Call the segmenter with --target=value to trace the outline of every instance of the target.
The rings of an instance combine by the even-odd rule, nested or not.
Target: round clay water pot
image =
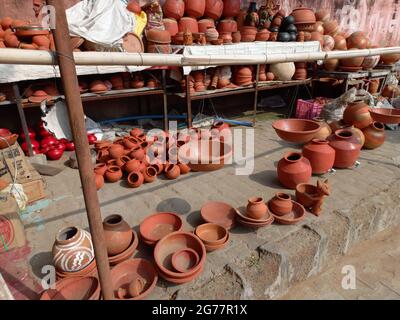
[[[179,31],[178,27],[178,23],[175,19],[169,18],[165,18],[164,20],[163,18],[163,23],[166,31],[167,31],[170,33],[171,37],[175,36]]]
[[[96,189],[99,190],[104,186],[104,179],[103,175],[95,174],[95,179]]]
[[[339,62],[341,66],[346,67],[357,68],[362,66],[364,59],[364,57],[352,57],[354,58],[350,58],[340,59]],[[349,49],[352,50],[357,50],[355,49]]]
[[[166,30],[151,29],[147,31],[146,36],[147,40],[154,43],[159,44],[167,44],[171,43],[171,34]]]
[[[335,158],[335,150],[329,146],[329,142],[326,140],[317,139],[313,139],[313,140],[304,146],[302,154],[309,160],[311,165],[313,174],[323,174],[327,172],[332,169],[334,164]]]
[[[317,22],[318,21],[322,21],[324,22],[329,21],[330,17],[330,13],[329,10],[321,9],[323,10],[317,10],[315,14]]]
[[[163,13],[165,17],[170,18],[177,20],[181,19],[183,17],[185,10],[185,4],[183,0],[166,0],[163,6]]]
[[[124,155],[124,147],[122,145],[116,144],[114,144],[110,146],[108,151],[111,158],[116,159],[117,159]]]
[[[203,16],[205,12],[206,5],[206,1],[204,0],[185,0],[185,14],[188,16],[195,18],[199,18]]]
[[[269,208],[273,214],[280,216],[283,216],[290,213],[292,210],[293,205],[292,202],[290,195],[289,195],[285,193],[276,193],[276,194],[269,202]]]
[[[368,40],[363,33],[357,32],[356,32],[352,34],[347,38],[347,48],[350,49],[354,49],[352,48],[359,49],[366,49],[368,45]]]
[[[76,272],[81,270],[88,266],[94,260],[94,251],[90,233],[78,227],[71,226],[61,229],[57,234],[56,239],[52,249],[53,263],[57,270],[63,272]]]
[[[144,180],[147,184],[148,183],[154,182],[157,178],[157,170],[153,167],[150,166],[146,168],[147,169],[143,172]]]
[[[335,35],[337,36],[334,36],[335,45],[334,48],[336,50],[347,50],[347,45],[346,38],[340,35]]]
[[[115,214],[109,216],[104,219],[103,223],[103,227],[106,246],[108,255],[113,256],[121,253],[126,250],[129,246],[131,242],[132,238],[132,231],[130,227],[119,214]]]
[[[136,159],[132,159],[125,164],[125,168],[124,168],[127,173],[130,173],[136,171],[140,171],[141,163],[141,161]]]
[[[285,81],[291,80],[296,71],[295,64],[292,62],[289,62],[285,63],[281,63],[271,64],[269,70],[274,74],[276,79],[278,80]]]
[[[360,151],[362,146],[353,132],[347,129],[338,130],[328,138],[329,144],[335,151],[335,155],[334,168],[349,168],[353,166],[360,155]]]
[[[205,10],[204,12],[204,16],[207,17],[211,18],[215,20],[218,20],[222,15],[224,4],[222,0],[206,0]]]
[[[295,24],[314,24],[316,21],[316,17],[313,10],[309,8],[302,7],[298,7],[293,10],[291,14],[295,19]]]
[[[246,213],[250,218],[257,219],[257,220],[263,218],[268,209],[267,210],[267,206],[264,201],[263,198],[259,197],[252,197],[248,199],[248,203],[246,209]]]
[[[240,11],[241,1],[239,0],[223,0],[224,5],[223,6],[223,11],[222,16],[226,18],[233,18],[239,15]]]
[[[116,166],[109,166],[104,175],[105,178],[108,182],[113,183],[117,182],[118,181],[122,178],[123,174],[121,168],[115,165]]]
[[[345,123],[349,125],[353,125],[357,128],[362,129],[368,127],[372,123],[372,119],[369,110],[369,106],[362,100],[356,100],[355,102],[349,103],[345,110],[343,114],[343,119]]]
[[[295,189],[296,185],[300,183],[308,183],[311,177],[312,173],[312,168],[310,162],[307,158],[303,157],[302,154],[295,152],[288,152],[278,163],[277,170],[279,182],[285,187],[289,189]]]
[[[365,57],[363,62],[362,66],[364,70],[370,70],[376,67],[378,64],[380,60],[380,55],[375,55],[377,56],[373,56]],[[376,80],[380,80],[378,79],[374,79],[371,81]]]
[[[174,164],[169,164],[165,169],[165,175],[169,180],[173,180],[178,178],[180,174],[180,169],[178,165]]]
[[[335,37],[337,34],[339,29],[339,25],[337,21],[335,20],[332,20],[324,22],[324,28],[325,34],[329,35],[333,37]]]
[[[331,128],[324,119],[316,117],[317,118],[313,118],[312,120],[320,124],[320,130],[315,134],[314,139],[318,139],[323,140],[325,139],[332,134],[332,130]]]
[[[237,21],[230,19],[223,19],[225,20],[221,20],[218,24],[218,32],[222,33],[225,32],[229,32],[233,33],[238,31]]]
[[[270,36],[270,31],[267,29],[263,29],[259,31],[258,32],[256,36],[256,39],[254,40],[259,41],[268,41],[268,40]]]
[[[129,173],[127,180],[128,186],[131,188],[137,188],[141,186],[144,182],[144,175],[139,171],[133,171]]]
[[[215,28],[215,24],[214,20],[210,19],[202,19],[198,21],[198,30],[200,33],[204,33],[206,32],[208,27],[212,27]]]
[[[146,154],[144,149],[140,146],[135,146],[137,147],[132,148],[129,154],[129,158],[130,156],[133,160],[134,159],[141,161],[145,158]]]
[[[362,130],[365,137],[365,139],[364,148],[369,149],[374,149],[380,147],[385,141],[385,129],[384,124],[374,121],[371,125],[366,128]]]
[[[384,65],[391,65],[397,63],[400,59],[400,54],[396,53],[397,54],[385,54],[381,56],[381,60]]]
[[[183,17],[183,18],[179,20],[178,27],[180,32],[184,32],[187,30],[191,32],[192,34],[194,33],[198,33],[199,31],[198,24],[196,19],[192,17]]]
[[[132,159],[128,156],[125,155],[117,159],[116,160],[116,165],[122,169],[120,170],[124,170],[125,166],[125,164],[131,160]]]
[[[105,173],[107,169],[107,165],[104,163],[99,163],[98,165],[97,163],[94,169],[94,172],[99,175],[104,176]]]

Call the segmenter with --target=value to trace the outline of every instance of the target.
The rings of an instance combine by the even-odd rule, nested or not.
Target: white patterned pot
[[[76,272],[81,270],[88,266],[94,260],[94,253],[92,241],[89,232],[75,226],[71,226],[61,229],[58,233],[52,250],[53,258],[53,263],[58,271],[67,272]]]

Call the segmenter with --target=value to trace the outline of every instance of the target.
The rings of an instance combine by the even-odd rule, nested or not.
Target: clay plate
[[[45,291],[41,294],[40,300],[99,300],[100,296],[100,287],[98,279],[95,277],[82,277],[80,278],[68,278],[57,281],[55,285],[57,287],[54,289],[49,289]]]
[[[239,208],[235,210],[236,213],[239,218],[244,221],[252,223],[261,224],[270,222],[270,221],[272,217],[271,213],[267,205],[267,210],[262,219],[255,219],[247,216],[246,212],[246,208],[242,207]]]
[[[182,230],[182,220],[177,214],[170,212],[159,212],[145,218],[140,225],[139,230],[141,237],[147,242],[151,243],[155,243],[167,235],[173,232]]]
[[[400,124],[400,109],[377,108],[376,108],[372,109],[370,109],[370,113],[373,120],[376,121],[386,124]]]
[[[242,225],[246,227],[253,228],[259,228],[267,226],[272,224],[274,220],[274,219],[271,220],[267,223],[255,223],[243,220],[242,218],[238,217],[237,216],[237,221]]]
[[[288,214],[283,216],[279,216],[272,214],[276,222],[287,225],[295,224],[304,219],[305,218],[305,214],[306,212],[303,206],[297,202],[292,200],[293,207],[292,212]]]
[[[174,269],[179,272],[184,273],[191,271],[198,264],[199,260],[199,256],[195,250],[188,248],[186,248],[175,252],[172,256],[171,263]]]
[[[229,230],[234,226],[235,220],[235,209],[229,205],[225,203],[221,202],[207,202],[201,209],[201,216],[205,222],[218,224]]]
[[[202,240],[205,245],[209,245],[213,246],[218,245],[225,243],[228,236],[228,231],[222,226],[217,224],[211,223],[207,223],[205,224],[200,225],[195,229],[194,233]]]

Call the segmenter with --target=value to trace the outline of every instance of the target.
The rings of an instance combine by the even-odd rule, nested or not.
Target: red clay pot
[[[368,45],[368,40],[364,33],[360,32],[354,32],[354,33],[350,35],[347,39],[347,48],[350,49],[354,49],[352,48],[359,49],[366,49]]]
[[[110,159],[109,153],[108,150],[107,150],[103,149],[105,150],[100,150],[97,152],[96,161],[100,163],[107,163]]]
[[[312,120],[319,123],[321,127],[319,131],[315,134],[314,139],[317,139],[324,140],[333,133],[331,128],[324,119],[316,117],[317,118],[313,118]]]
[[[196,19],[191,17],[182,17],[184,18],[180,19],[178,24],[179,32],[184,32],[187,30],[191,32],[192,34],[194,33],[198,33],[199,31],[199,29],[198,24]]]
[[[104,176],[108,182],[114,183],[120,180],[121,179],[123,174],[122,173],[121,168],[115,165],[116,166],[110,166],[106,171]]]
[[[158,44],[170,44],[171,42],[171,34],[167,31],[165,30],[151,29],[147,31],[146,36],[147,40],[150,42],[152,42]]]
[[[346,129],[337,130],[337,131],[328,138],[329,144],[335,151],[335,157],[334,168],[348,168],[353,166],[360,155],[360,151],[362,146],[357,138],[352,131]]]
[[[113,256],[121,253],[126,250],[129,246],[131,242],[132,238],[132,231],[130,227],[119,214],[115,214],[105,218],[103,222],[103,227],[106,246],[108,255]]]
[[[248,200],[248,205],[247,203],[246,213],[250,218],[257,219],[257,220],[263,218],[268,209],[262,197],[253,197],[249,199]]]
[[[172,18],[178,20],[182,18],[184,14],[185,10],[185,4],[183,0],[166,0],[163,6],[163,12],[164,16],[168,18]]]
[[[141,161],[145,158],[145,151],[141,146],[137,146],[131,150],[129,154],[129,156],[133,159],[135,159]]]
[[[132,149],[138,147],[140,143],[140,141],[135,137],[129,136],[123,139],[123,143],[124,147],[128,149]]]
[[[329,142],[326,140],[313,139],[313,140],[304,146],[302,154],[309,160],[311,165],[313,174],[323,174],[329,171],[333,167],[335,159],[335,150],[329,146]]]
[[[225,32],[229,32],[233,33],[238,31],[237,21],[230,19],[223,19],[225,20],[221,20],[218,24],[218,32],[222,33]]]
[[[134,159],[133,159],[129,161],[125,164],[125,170],[128,174],[129,173],[136,171],[140,171],[141,163],[141,161]]]
[[[178,165],[180,170],[180,174],[184,175],[185,174],[189,173],[191,171],[190,167],[186,164],[182,163],[179,163]]]
[[[116,159],[117,159],[124,155],[124,147],[121,145],[117,144],[113,144],[109,149],[108,151],[111,158]]]
[[[167,31],[170,33],[171,37],[175,36],[179,31],[178,27],[178,23],[175,19],[169,18],[165,18],[164,20],[163,18],[163,23],[166,31]]]
[[[272,212],[274,215],[283,216],[290,213],[292,210],[293,206],[292,201],[290,195],[283,193],[277,193],[269,202],[269,208]]]
[[[185,14],[188,16],[195,18],[199,18],[203,16],[205,12],[206,5],[206,1],[204,0],[185,0]]]
[[[301,7],[294,9],[291,14],[295,19],[295,23],[296,25],[303,24],[312,24],[316,23],[316,17],[313,10],[309,8]]]
[[[140,14],[142,10],[138,0],[132,0],[128,3],[127,8],[127,10],[138,15]]]
[[[379,122],[373,122],[371,125],[366,128],[362,130],[365,137],[365,139],[364,148],[369,149],[374,149],[380,147],[385,141],[385,129],[384,124],[383,124]]]
[[[215,24],[214,20],[210,19],[202,19],[198,21],[198,31],[205,34],[205,31],[206,33],[208,27],[212,27],[215,28]]]
[[[103,175],[95,174],[95,179],[96,189],[99,190],[104,186],[104,179]]]
[[[150,166],[148,167],[147,167],[143,174],[145,183],[149,183],[154,182],[157,178],[157,171],[154,167]]]
[[[239,31],[232,33],[232,41],[233,43],[237,43],[241,42],[241,35],[240,31]]]
[[[144,182],[144,177],[142,173],[138,171],[133,171],[128,175],[127,182],[129,186],[129,187],[134,188],[140,187]]]
[[[369,106],[362,100],[358,100],[351,103],[349,103],[343,114],[343,119],[345,123],[349,125],[353,125],[357,128],[362,129],[368,127],[372,123],[372,119],[369,110]]]
[[[173,164],[169,164],[165,169],[165,175],[167,178],[168,179],[173,180],[178,178],[180,174],[180,169],[178,165]]]
[[[240,11],[240,0],[224,0],[223,13],[222,12],[223,17],[228,18],[233,18],[239,15]]]
[[[211,18],[215,20],[218,20],[222,15],[224,4],[222,0],[206,0],[206,4],[204,14],[205,17],[207,17]]]
[[[125,168],[125,164],[131,160],[128,156],[125,155],[117,159],[116,164],[117,166],[121,168],[121,170],[124,170]]]
[[[107,165],[104,163],[100,163],[96,165],[94,169],[94,172],[98,175],[104,176],[105,173],[107,169]]]
[[[277,171],[279,180],[283,186],[289,189],[295,189],[296,185],[300,183],[307,183],[310,179],[312,174],[312,170],[310,162],[307,158],[303,157],[300,153],[294,152],[289,152],[278,162]]]

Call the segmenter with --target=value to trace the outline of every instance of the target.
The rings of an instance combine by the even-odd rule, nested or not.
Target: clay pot
[[[324,35],[323,38],[323,51],[332,51],[334,49],[335,45],[335,41],[333,37],[329,35]]]
[[[195,228],[194,232],[202,241],[205,245],[217,246],[222,244],[225,243],[229,235],[229,233],[224,227],[217,224],[211,223],[206,223],[200,225]]]
[[[319,41],[321,45],[322,48],[324,44],[324,36],[320,34],[322,33],[317,32],[313,31],[315,32],[311,32],[311,37],[310,41]]]
[[[398,86],[397,85],[393,85],[389,84],[390,85],[386,85],[382,91],[382,94],[380,94],[384,97],[391,99],[395,98],[400,95],[400,90]]]
[[[125,164],[131,160],[128,156],[125,155],[117,159],[116,160],[116,165],[122,169],[120,170],[124,170],[125,166]]]
[[[242,26],[240,30],[241,34],[241,41],[244,42],[254,42],[256,38],[257,32],[257,28],[249,26],[244,26],[243,28]]]
[[[317,21],[314,26],[314,30],[313,31],[320,33],[322,35],[324,35],[324,31],[323,22],[321,21]]]
[[[318,139],[323,140],[325,139],[332,134],[332,130],[331,128],[324,119],[320,118],[313,118],[312,120],[319,123],[321,127],[319,131],[315,134],[314,139]]]
[[[97,153],[96,160],[97,162],[102,163],[108,163],[106,162],[110,160],[109,152],[106,150],[99,150]]]
[[[165,17],[170,18],[177,20],[181,19],[183,17],[185,10],[185,4],[183,0],[166,0],[163,6],[163,13]]]
[[[340,129],[345,129],[349,130],[354,134],[357,139],[358,142],[362,145],[364,145],[365,139],[363,132],[359,129],[354,127],[353,125],[349,125],[344,122],[343,120],[338,120],[340,121],[334,121],[329,124],[329,125],[331,128],[333,133]]]
[[[204,12],[204,16],[207,17],[211,18],[215,20],[218,20],[222,15],[224,4],[222,0],[206,0],[205,10]]]
[[[130,154],[129,152],[129,157],[133,159],[135,159],[141,161],[145,158],[146,154],[144,149],[140,146],[136,146],[135,148],[131,149]]]
[[[283,81],[286,81],[291,80],[296,70],[295,65],[292,61],[287,63],[281,63],[271,64],[269,70],[275,75],[275,79]]]
[[[89,84],[89,90],[92,92],[103,92],[108,91],[108,89],[104,82],[99,80],[96,80]]]
[[[240,31],[239,31],[232,33],[232,41],[233,43],[237,43],[241,42],[241,35]]]
[[[368,92],[373,95],[377,93],[380,85],[380,79],[371,79],[369,85]]]
[[[131,171],[133,172],[129,173],[127,180],[129,187],[133,188],[137,188],[141,186],[144,182],[144,178],[143,174],[139,171]]]
[[[206,1],[204,0],[185,0],[185,14],[188,16],[195,18],[199,18],[203,16],[205,12],[206,5]]]
[[[219,35],[218,31],[213,27],[208,27],[206,32],[205,33],[205,37],[206,35],[207,42],[211,42],[218,39]]]
[[[95,174],[95,179],[96,189],[99,190],[104,186],[104,179],[103,175]]]
[[[310,179],[312,174],[312,170],[310,162],[307,158],[303,157],[300,153],[294,152],[289,152],[278,162],[277,171],[279,180],[283,186],[289,189],[295,189],[296,185],[300,183],[307,183]]]
[[[379,147],[384,143],[385,139],[385,129],[384,124],[383,124],[379,122],[373,122],[371,125],[366,128],[362,130],[365,137],[365,139],[364,148],[369,149],[374,149]]]
[[[124,220],[121,215],[115,214],[104,219],[103,223],[103,227],[106,246],[108,255],[113,256],[121,253],[127,249],[131,243],[132,239],[132,231],[130,227]]]
[[[354,57],[352,58],[340,59],[340,65],[346,67],[357,68],[362,66],[364,59],[364,57]],[[357,50],[355,49],[349,49],[352,50]]]
[[[1,19],[1,25],[3,30],[7,30],[7,29],[11,28],[11,27],[13,23],[13,19],[10,17],[5,17]]]
[[[239,15],[240,11],[240,0],[224,0],[223,3],[224,3],[222,16],[226,18],[233,18]]]
[[[143,174],[145,183],[149,183],[154,182],[157,178],[157,171],[154,167],[148,166],[150,167],[147,167]]]
[[[231,44],[233,39],[232,38],[232,33],[228,32],[222,32],[224,33],[220,33],[220,39],[222,39],[224,44]]]
[[[295,23],[296,25],[301,24],[314,24],[316,21],[316,17],[313,10],[308,8],[303,7],[299,7],[299,8],[294,9],[291,14],[295,19]]]
[[[328,138],[329,144],[335,151],[335,157],[334,168],[348,168],[353,166],[360,155],[360,151],[362,146],[359,142],[352,131],[345,129],[340,129]]]
[[[170,18],[166,18],[162,20],[166,31],[168,31],[171,36],[172,37],[176,35],[179,31],[178,26],[178,22],[174,19]]]
[[[318,139],[314,139],[304,146],[302,154],[309,160],[311,165],[313,174],[323,174],[329,171],[333,166],[335,159],[335,150],[329,146],[329,142],[326,140]]]
[[[335,35],[337,36],[334,36],[335,45],[334,48],[336,50],[347,50],[347,45],[346,38],[340,35]]]
[[[240,86],[244,86],[252,84],[253,76],[252,69],[249,67],[244,66],[242,67],[238,67],[234,69],[234,83]]]
[[[141,161],[135,159],[128,161],[125,165],[125,170],[128,174],[129,173],[136,171],[140,171]]]
[[[318,21],[322,21],[324,22],[329,21],[330,17],[330,14],[329,10],[323,10],[325,9],[316,11],[315,16],[316,16],[316,20]]]
[[[333,37],[334,37],[337,35],[339,28],[338,22],[336,20],[333,20],[329,21],[325,21],[323,27],[324,25],[325,34],[329,35]]]
[[[263,218],[268,209],[262,197],[253,197],[249,199],[248,200],[248,205],[247,203],[246,213],[250,218],[258,220],[259,219]]]
[[[173,180],[178,178],[181,173],[180,174],[180,169],[178,165],[173,164],[169,164],[165,169],[165,175],[167,178],[168,179]]]
[[[82,270],[90,264],[94,259],[94,252],[90,233],[78,227],[72,226],[61,229],[57,234],[55,242],[52,249],[53,263],[57,270],[63,272],[76,272]]]
[[[256,35],[256,39],[254,40],[259,41],[268,41],[268,40],[270,36],[270,31],[267,30],[269,29],[264,29],[260,30]]]
[[[400,54],[396,53],[398,54],[386,54],[381,56],[381,60],[384,65],[391,65],[397,63],[400,59]]]
[[[118,159],[122,156],[124,155],[124,147],[122,145],[116,144],[112,144],[114,145],[111,145],[108,151],[111,158],[114,159]]]
[[[116,166],[112,165],[114,166],[109,166],[104,175],[106,180],[109,182],[114,183],[120,180],[122,177],[123,176],[121,168],[115,165]]]
[[[356,32],[352,34],[347,38],[347,48],[350,49],[354,49],[352,48],[359,49],[366,49],[368,45],[368,40],[364,34],[359,32]]]
[[[221,20],[218,24],[218,32],[222,33],[225,32],[229,32],[234,33],[232,32],[237,32],[238,30],[237,22],[235,20],[229,19],[223,19],[225,20]]]
[[[15,34],[11,33],[6,35],[5,34],[4,41],[5,45],[10,48],[18,48],[20,44],[20,42]]]
[[[212,27],[215,28],[215,24],[214,20],[210,19],[202,19],[198,21],[198,31],[201,33],[206,33],[208,27]]]
[[[369,106],[362,100],[358,100],[348,104],[343,114],[343,119],[345,123],[349,125],[353,125],[357,128],[362,129],[368,127],[372,123],[372,119],[369,110]]]
[[[140,15],[141,11],[142,11],[141,7],[139,3],[139,0],[130,0],[127,5],[127,10],[138,15]]]
[[[275,75],[271,72],[267,72],[266,75],[266,81],[273,81],[275,79]]]
[[[324,60],[324,66],[325,70],[330,71],[335,71],[338,67],[339,63],[339,59],[327,59],[329,60]]]
[[[94,169],[95,174],[103,176],[107,169],[107,165],[104,163],[100,163],[96,165]]]
[[[187,30],[191,32],[192,33],[198,33],[199,31],[198,24],[196,19],[191,17],[183,17],[183,18],[179,20],[178,27],[178,28],[180,32],[184,32]],[[183,37],[183,34],[182,35]]]
[[[307,79],[307,68],[302,66],[305,65],[306,67],[306,64],[302,63],[295,63],[295,65],[296,69],[292,79],[295,80],[303,80]]]
[[[292,201],[290,195],[283,193],[276,193],[276,195],[268,202],[269,206],[269,208],[272,212],[274,214],[279,216],[283,216],[290,213],[292,210],[293,206]]]

